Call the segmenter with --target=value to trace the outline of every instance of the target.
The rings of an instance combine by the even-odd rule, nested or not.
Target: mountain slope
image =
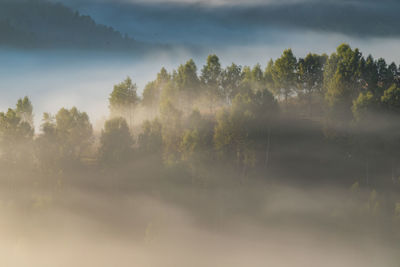
[[[41,48],[45,49],[58,48],[90,49],[113,50],[128,50],[140,48],[140,43],[127,36],[122,36],[122,34],[110,27],[96,23],[90,16],[85,16],[59,3],[51,3],[44,0],[0,0],[0,46],[16,47],[21,48]]]

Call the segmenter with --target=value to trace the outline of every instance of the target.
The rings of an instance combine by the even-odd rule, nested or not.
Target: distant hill
[[[20,48],[41,48],[45,49],[60,48],[86,49],[107,50],[130,50],[142,48],[144,46],[126,35],[124,36],[119,32],[110,27],[104,25],[98,24],[89,16],[82,15],[60,3],[52,3],[45,0],[0,0],[0,46]]]

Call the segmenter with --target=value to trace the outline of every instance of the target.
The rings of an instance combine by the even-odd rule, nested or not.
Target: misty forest
[[[154,81],[150,81],[139,97],[136,84],[128,77],[112,89],[109,96],[109,115],[101,131],[95,131],[87,114],[77,108],[61,108],[56,114],[44,113],[39,128],[33,124],[34,108],[28,97],[20,98],[15,106],[0,114],[2,190],[11,190],[12,194],[1,194],[2,208],[7,209],[11,205],[23,210],[25,215],[31,217],[58,206],[69,205],[67,200],[70,189],[107,191],[123,195],[148,194],[162,201],[170,202],[188,209],[211,229],[218,230],[239,214],[250,214],[260,220],[269,220],[261,204],[277,184],[292,184],[306,188],[332,186],[343,192],[325,212],[332,224],[342,224],[344,219],[364,221],[360,226],[397,241],[400,237],[400,175],[399,171],[400,121],[400,78],[397,65],[371,56],[364,57],[358,49],[342,43],[332,55],[309,54],[304,58],[296,58],[291,49],[284,50],[280,58],[269,61],[264,69],[259,63],[252,67],[233,64],[224,68],[216,55],[210,55],[200,70],[192,59],[173,70],[161,69]],[[152,238],[147,225],[143,225],[143,233],[134,233],[139,238]],[[16,190],[22,185],[26,190]]]
[[[322,267],[399,267],[400,243],[400,69],[398,53],[398,2],[389,0],[378,6],[372,1],[301,1],[249,0],[248,5],[235,0],[185,1],[156,0],[152,1],[64,0],[0,0],[0,267],[129,267],[207,267]]]

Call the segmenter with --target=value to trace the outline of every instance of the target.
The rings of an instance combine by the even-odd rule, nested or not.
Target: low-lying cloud
[[[172,0],[130,1],[122,0],[118,2],[103,0],[95,1],[87,0],[77,1],[65,1],[66,4],[94,17],[97,21],[114,27],[122,32],[126,32],[135,38],[139,40],[173,43],[189,43],[193,44],[206,43],[211,45],[225,42],[261,42],[270,42],[274,38],[273,31],[286,32],[290,30],[300,32],[311,31],[315,32],[343,34],[351,37],[364,38],[386,37],[396,38],[400,36],[400,24],[397,12],[400,8],[400,2],[388,0],[378,2],[374,1],[347,0],[333,1],[277,1],[273,0],[261,1],[255,0],[244,3],[234,0],[176,1]]]

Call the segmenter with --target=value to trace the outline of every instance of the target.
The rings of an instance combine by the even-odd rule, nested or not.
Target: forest
[[[95,50],[130,51],[143,50],[144,48],[142,43],[135,40],[127,35],[123,35],[111,27],[96,23],[89,15],[83,15],[60,3],[55,3],[44,0],[0,0],[0,29],[1,33],[0,40],[0,46],[22,49],[90,49]]]
[[[203,67],[198,68],[192,59],[173,70],[161,69],[155,78],[146,85],[141,96],[134,81],[129,77],[109,90],[109,114],[102,129],[95,129],[86,113],[76,107],[62,108],[55,114],[45,113],[40,126],[34,125],[34,108],[28,96],[17,100],[16,106],[0,113],[0,127],[2,207],[17,207],[30,214],[62,205],[84,205],[84,201],[79,204],[68,198],[73,188],[83,192],[109,192],[125,196],[147,194],[163,201],[181,206],[193,213],[196,219],[212,229],[219,229],[237,215],[250,214],[260,220],[265,219],[261,207],[268,191],[272,196],[277,185],[290,186],[310,191],[314,188],[332,188],[334,205],[324,207],[324,223],[335,226],[373,229],[392,240],[400,238],[399,226],[400,214],[400,67],[381,58],[376,59],[371,55],[365,56],[356,48],[343,43],[331,55],[310,53],[303,58],[295,56],[291,49],[286,49],[279,58],[270,60],[266,65],[242,66],[233,64],[223,67],[217,55],[209,55]],[[142,222],[146,231],[146,237],[151,239],[154,226]],[[298,211],[311,203],[298,204]],[[111,211],[111,217],[116,215],[117,211]]]

